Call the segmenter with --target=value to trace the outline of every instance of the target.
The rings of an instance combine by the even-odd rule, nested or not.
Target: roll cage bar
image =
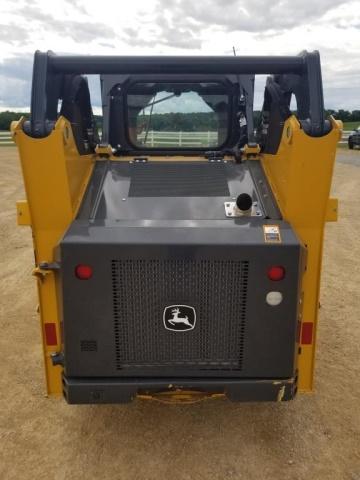
[[[32,84],[30,121],[24,122],[24,131],[33,138],[42,138],[48,136],[53,129],[58,116],[58,103],[62,101],[60,115],[64,115],[72,125],[76,142],[80,153],[85,153],[94,149],[99,141],[92,112],[87,82],[83,74],[100,74],[103,78],[119,75],[158,75],[173,76],[196,75],[206,78],[210,75],[236,75],[239,80],[239,86],[245,102],[244,109],[247,119],[247,135],[249,143],[255,141],[253,126],[253,80],[255,74],[269,74],[265,89],[263,110],[256,138],[264,150],[270,153],[276,153],[284,121],[291,115],[290,108],[291,96],[295,94],[297,105],[297,116],[303,129],[308,135],[318,137],[325,135],[331,129],[330,122],[325,119],[320,59],[319,52],[303,52],[296,56],[129,56],[84,56],[56,55],[51,52],[35,51]],[[104,125],[105,137],[109,125]]]

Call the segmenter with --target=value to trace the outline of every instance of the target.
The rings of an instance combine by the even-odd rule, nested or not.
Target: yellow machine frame
[[[50,264],[55,261],[54,252],[62,236],[76,215],[96,160],[104,158],[121,161],[121,157],[112,157],[110,151],[98,149],[96,154],[80,156],[75,144],[70,123],[61,116],[49,137],[36,139],[26,135],[22,130],[23,119],[12,124],[11,131],[19,150],[27,200],[17,202],[18,225],[31,225],[35,255],[35,274],[38,286],[40,320],[42,336],[47,389],[48,394],[60,394],[62,390],[61,374],[62,366],[53,366],[50,356],[61,349],[60,324],[60,306],[57,299],[58,280],[55,271],[41,268],[42,263]],[[299,391],[310,392],[313,388],[313,379],[323,239],[325,222],[337,220],[337,200],[329,197],[337,143],[340,137],[342,124],[332,119],[332,130],[323,137],[311,137],[305,134],[294,115],[286,121],[277,155],[255,153],[256,158],[260,159],[284,218],[291,224],[307,250],[306,270],[303,276],[301,301],[302,305],[300,323],[311,327],[312,335],[311,342],[302,343],[298,353]],[[48,324],[53,324],[56,335],[56,344],[47,345],[45,332]],[[176,157],[176,159],[189,161],[189,157]],[[254,158],[254,152],[250,151],[249,158]]]

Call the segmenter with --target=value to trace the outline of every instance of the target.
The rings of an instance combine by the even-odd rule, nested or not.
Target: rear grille
[[[247,261],[221,260],[156,260],[128,259],[130,260],[112,260],[112,272],[116,365],[116,369],[155,367],[181,367],[188,369],[242,370],[244,348],[247,290],[249,265]],[[196,314],[196,324],[194,330],[183,332],[175,332],[165,329],[163,321],[164,308],[170,305],[188,305],[194,307]]]
[[[204,197],[223,196],[228,197],[230,194],[226,174],[226,168],[223,163],[195,164],[188,163],[182,164],[162,164],[161,162],[157,164],[149,163],[131,164],[130,168],[131,176],[131,180],[129,192],[129,197]]]

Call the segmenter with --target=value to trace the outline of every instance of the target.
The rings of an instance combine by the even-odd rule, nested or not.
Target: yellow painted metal
[[[247,160],[256,159],[260,158],[259,157],[260,151],[260,147],[257,143],[255,146],[249,146],[247,143],[243,148],[243,153],[245,156]]]
[[[95,150],[96,154],[110,158],[108,157],[110,157],[114,158],[112,150],[110,145],[97,145]]]
[[[329,198],[327,206],[326,217],[326,222],[336,222],[338,218],[338,199],[336,198]]]
[[[18,201],[16,202],[17,214],[17,222],[19,226],[30,226],[31,224],[30,212],[29,209],[28,204],[26,200],[21,200],[23,201]]]
[[[342,123],[331,119],[332,129],[327,135],[317,138],[308,136],[301,128],[294,115],[286,121],[280,145],[276,155],[263,154],[261,160],[265,171],[284,218],[292,225],[307,251],[306,269],[302,281],[302,322],[309,322],[314,324],[313,331],[313,340],[311,345],[303,345],[298,356],[299,380],[299,391],[311,391],[313,387],[313,377],[319,298],[320,280],[324,227],[325,221],[335,219],[334,211],[331,215],[328,210],[334,210],[337,204],[334,199],[329,200],[329,196],[336,150],[336,146],[341,134]]]
[[[11,129],[13,138],[17,145],[19,151],[28,207],[28,213],[22,201],[19,205],[18,210],[22,211],[25,219],[31,220],[35,257],[35,265],[34,274],[38,280],[39,308],[42,331],[47,390],[49,394],[61,394],[61,367],[52,365],[50,355],[60,349],[59,307],[56,293],[58,285],[56,273],[46,270],[46,274],[38,265],[41,261],[51,263],[55,261],[55,250],[63,234],[76,215],[78,209],[94,165],[94,155],[79,156],[74,140],[69,122],[61,116],[50,135],[45,138],[35,139],[28,136],[22,130],[23,118],[18,122],[13,122]],[[56,323],[56,328],[58,344],[54,346],[46,346],[44,331],[44,323]]]

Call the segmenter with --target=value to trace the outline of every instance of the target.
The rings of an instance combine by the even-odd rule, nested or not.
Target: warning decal
[[[270,243],[281,243],[281,239],[280,230],[278,225],[264,225],[263,228],[264,232],[264,236],[265,242]]]

